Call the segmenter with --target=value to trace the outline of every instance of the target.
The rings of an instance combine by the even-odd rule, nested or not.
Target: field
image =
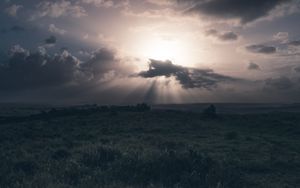
[[[36,115],[14,116],[10,114],[0,119],[0,188],[33,188],[37,187],[52,188],[87,187],[112,188],[155,188],[240,188],[244,187],[273,188],[289,188],[300,187],[300,113],[291,113],[274,112],[255,114],[220,114],[216,117],[207,117],[199,112],[191,112],[171,110],[130,111],[122,110],[93,110],[86,109],[79,111],[68,110],[45,112]]]

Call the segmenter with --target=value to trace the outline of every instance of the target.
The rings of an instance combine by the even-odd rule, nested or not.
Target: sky
[[[9,102],[71,104],[93,103],[106,104],[130,104],[144,102],[153,104],[176,103],[300,103],[300,0],[294,0],[128,0],[25,0],[2,0],[0,6],[0,102]]]

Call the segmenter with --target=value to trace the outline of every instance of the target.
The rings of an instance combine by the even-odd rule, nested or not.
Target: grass
[[[138,112],[132,111],[92,112],[86,113],[69,113],[65,115],[54,115],[44,118],[35,116],[21,119],[0,121],[0,188],[21,188],[41,187],[50,188],[86,187],[117,188],[122,187],[129,188],[151,187],[166,188],[203,188],[278,187],[300,187],[300,114],[288,113],[255,114],[247,115],[221,115],[213,119],[204,117],[198,113],[171,111],[152,111]]]

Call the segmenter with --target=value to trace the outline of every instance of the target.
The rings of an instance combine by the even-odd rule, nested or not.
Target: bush
[[[151,108],[148,104],[144,103],[140,103],[142,104],[137,104],[136,106],[136,110],[140,112],[150,111],[151,109]]]
[[[204,109],[203,112],[204,117],[209,118],[216,118],[217,116],[216,109],[214,105],[210,105],[210,106]]]

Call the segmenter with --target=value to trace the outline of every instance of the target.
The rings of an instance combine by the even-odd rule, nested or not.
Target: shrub
[[[140,112],[150,111],[151,108],[148,104],[144,103],[140,103],[142,104],[137,104],[136,106],[136,110]]]
[[[216,109],[214,105],[210,105],[210,106],[204,109],[203,112],[204,117],[209,118],[216,118],[217,116]]]

